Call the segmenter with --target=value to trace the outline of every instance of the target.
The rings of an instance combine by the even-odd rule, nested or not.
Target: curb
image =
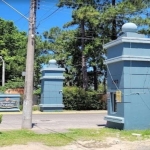
[[[45,114],[83,114],[94,113],[92,114],[97,113],[101,113],[99,114],[107,113],[107,110],[94,110],[96,111],[92,110],[90,111],[69,111],[55,112],[48,112],[34,111],[32,113],[33,115],[36,114],[34,115],[38,114],[42,114],[40,115]],[[18,112],[0,112],[0,114],[6,115],[9,114],[10,115],[11,114],[15,115],[16,114],[22,114],[22,111]]]

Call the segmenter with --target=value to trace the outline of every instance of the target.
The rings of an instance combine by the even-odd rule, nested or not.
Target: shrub
[[[1,124],[2,120],[3,115],[1,113],[0,115],[0,122]]]
[[[35,111],[39,111],[40,109],[38,105],[34,105],[33,107],[32,105],[32,110]],[[23,105],[20,105],[20,111],[24,110],[23,109]]]
[[[76,87],[64,87],[63,92],[63,102],[65,106],[64,110],[65,109],[70,110],[97,110],[106,109],[106,100],[105,102],[102,98],[103,95],[99,94],[98,92],[93,90],[85,91],[84,89]]]
[[[34,105],[32,108],[33,111],[39,111],[40,109],[38,105]]]
[[[8,89],[13,89],[20,88],[24,87],[24,81],[20,78],[14,78],[16,79],[8,80],[6,84],[5,82],[5,86],[0,86],[0,91],[4,92]]]
[[[24,110],[23,109],[23,105],[20,105],[20,111]]]

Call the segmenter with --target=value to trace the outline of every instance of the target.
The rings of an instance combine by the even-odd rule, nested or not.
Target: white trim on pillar
[[[108,48],[112,47],[121,43],[125,43],[123,42],[127,43],[125,42],[130,43],[137,43],[150,44],[150,39],[146,38],[142,38],[130,37],[123,37],[119,38],[104,45],[103,47],[104,49],[108,49]]]
[[[109,59],[105,60],[105,64],[109,64],[114,63],[121,61],[150,61],[150,57],[146,56],[137,56],[125,55],[121,55],[123,56],[116,57]]]

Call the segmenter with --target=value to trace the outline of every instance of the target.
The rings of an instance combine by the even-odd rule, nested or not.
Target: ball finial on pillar
[[[55,59],[51,59],[50,61],[49,59],[49,64],[56,64],[57,63]]]
[[[49,67],[52,68],[57,67],[57,61],[55,59],[51,59],[50,61],[49,59]]]
[[[122,32],[137,32],[137,25],[133,23],[125,23],[122,27]]]

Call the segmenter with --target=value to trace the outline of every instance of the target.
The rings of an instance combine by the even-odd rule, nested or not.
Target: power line
[[[53,2],[53,4],[57,2],[52,1],[50,2],[42,0],[41,1],[41,3],[45,4],[44,3],[47,5],[52,4]]]
[[[57,8],[56,10],[46,17],[44,19],[40,20],[37,26],[37,29],[41,23],[42,22],[53,15],[53,14],[57,12],[60,8]]]
[[[40,19],[44,16],[50,11],[51,11],[52,8],[57,7],[55,5],[53,6],[49,9],[48,10],[47,12],[42,15],[39,19]]]
[[[25,18],[23,16],[21,17],[15,21],[13,22],[15,23],[19,21],[23,18]],[[23,15],[25,16],[30,13],[28,12],[25,14]]]
[[[28,18],[16,9],[8,3],[3,0],[0,0],[3,2],[15,11],[23,17],[29,21],[29,18]]]

